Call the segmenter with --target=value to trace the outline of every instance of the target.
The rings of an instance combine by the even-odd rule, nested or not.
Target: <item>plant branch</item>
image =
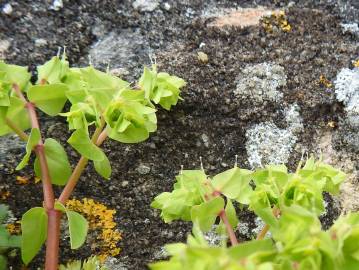
[[[11,120],[9,118],[5,118],[5,122],[7,126],[8,125],[14,133],[18,135],[18,136],[21,140],[26,141],[28,140],[28,135],[21,129]]]
[[[60,231],[60,223],[61,213],[54,209],[54,194],[52,186],[51,179],[47,162],[45,154],[45,149],[42,138],[40,133],[40,138],[34,150],[39,160],[41,172],[44,198],[44,204],[47,211],[48,218],[47,231],[46,249],[45,268],[47,270],[56,270],[58,267],[59,241]],[[24,101],[26,107],[30,118],[32,128],[40,129],[38,118],[35,110],[35,106],[25,98],[25,97],[17,84],[13,84],[13,89],[19,98]]]
[[[221,211],[218,216],[220,217],[225,226],[231,242],[232,246],[234,246],[238,244],[238,241],[231,225],[229,222],[228,218],[226,214],[225,210],[221,210]]]
[[[258,234],[256,239],[259,240],[263,239],[269,230],[270,228],[271,227],[267,224],[265,224],[265,226],[263,228]],[[272,211],[275,217],[278,217],[280,214],[280,210],[275,206]]]
[[[41,171],[43,187],[44,197],[45,206],[47,210],[53,209],[54,205],[54,195],[50,176],[48,166],[45,155],[44,147],[42,139],[40,133],[40,138],[38,143],[34,149],[37,156],[39,160]],[[17,84],[13,84],[13,89],[19,98],[25,102],[25,106],[27,109],[30,119],[32,127],[39,129],[39,124],[34,105],[30,102],[28,102]]]
[[[88,163],[88,159],[82,156],[81,157],[72,173],[58,200],[60,203],[65,204],[71,195],[84,169]],[[100,146],[106,138],[107,134],[105,130],[103,130],[105,125],[105,122],[102,116],[100,126],[96,129],[91,139],[97,146]]]

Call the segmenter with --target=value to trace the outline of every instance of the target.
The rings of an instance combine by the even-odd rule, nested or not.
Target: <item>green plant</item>
[[[4,270],[8,269],[7,264],[7,257],[13,253],[15,248],[20,248],[21,244],[21,237],[16,235],[11,235],[7,229],[7,227],[5,223],[8,216],[9,211],[8,206],[4,205],[5,204],[0,204],[0,270]]]
[[[318,217],[325,211],[323,196],[323,192],[338,194],[340,185],[346,177],[344,173],[311,157],[304,165],[300,164],[295,172],[289,173],[284,165],[268,166],[253,172],[235,167],[210,178],[201,170],[184,170],[177,176],[173,191],[160,194],[154,200],[151,206],[161,210],[161,216],[165,222],[180,219],[193,222],[192,235],[188,236],[187,244],[181,243],[170,244],[165,247],[171,256],[169,260],[151,264],[150,268],[154,270],[198,269],[273,270],[350,270],[359,269],[358,243],[359,239],[359,212],[340,216],[328,230],[323,230]],[[267,224],[255,239],[241,243],[237,240],[234,229],[238,226],[236,204],[240,207],[247,206]],[[210,246],[203,235],[215,226],[217,233],[225,238],[219,246]],[[229,237],[231,245],[226,242]]]
[[[181,79],[162,72],[157,72],[155,64],[151,69],[146,67],[137,85],[133,87],[127,82],[109,74],[97,70],[92,66],[81,68],[70,68],[64,52],[62,57],[56,56],[37,68],[38,76],[36,83],[32,84],[30,80],[31,76],[26,67],[11,65],[0,61],[0,135],[14,132],[27,142],[25,155],[16,169],[19,170],[29,164],[31,153],[35,152],[34,170],[37,176],[42,179],[44,202],[42,207],[31,208],[23,216],[21,221],[22,233],[21,253],[23,262],[27,264],[32,260],[46,240],[45,270],[57,270],[59,247],[60,219],[62,215],[67,217],[69,227],[71,248],[76,249],[84,243],[89,225],[83,216],[65,207],[66,202],[70,196],[88,162],[92,162],[97,172],[107,180],[111,174],[111,165],[106,155],[99,147],[107,137],[123,143],[137,143],[145,140],[157,129],[156,103],[168,110],[178,102],[180,90],[186,83]],[[67,141],[81,156],[73,171],[63,146],[56,140],[51,138],[44,139],[41,133],[36,108],[50,116],[60,115],[66,118],[72,134]],[[55,199],[53,185],[64,187],[59,198]],[[70,111],[62,113],[66,101],[70,103]],[[26,129],[31,129],[30,134],[24,133]]]

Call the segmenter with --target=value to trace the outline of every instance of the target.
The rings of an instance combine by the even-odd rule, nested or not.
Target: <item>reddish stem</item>
[[[35,152],[39,160],[41,169],[42,181],[43,185],[44,197],[45,206],[47,210],[54,208],[54,195],[51,180],[45,155],[44,147],[42,139],[40,133],[40,138],[38,143],[35,147]],[[32,127],[39,129],[39,124],[34,105],[26,100],[19,87],[17,84],[13,84],[13,89],[19,98],[25,102],[25,106],[27,109],[30,119]]]
[[[239,242],[229,221],[225,211],[223,208],[218,215],[221,219],[224,224],[230,239],[232,246],[237,245]],[[222,195],[221,191],[217,190],[214,190],[211,195],[214,197],[218,197]]]
[[[265,226],[263,228],[258,234],[256,239],[259,240],[263,239],[269,230],[270,228],[268,224],[265,224]],[[280,210],[275,206],[272,211],[275,217],[278,217],[280,214]]]
[[[230,224],[227,216],[225,210],[221,210],[221,211],[218,215],[221,219],[225,226],[231,242],[232,246],[237,245],[238,243],[238,241],[236,237],[232,227],[231,224]]]
[[[53,190],[50,176],[43,143],[42,138],[40,133],[40,138],[38,143],[35,147],[34,150],[39,160],[41,170],[42,182],[44,197],[44,204],[47,211],[48,217],[48,229],[47,234],[46,247],[45,270],[56,270],[58,267],[59,241],[60,227],[60,219],[61,215],[58,211],[54,209],[54,194]],[[32,127],[35,128],[40,129],[37,115],[35,109],[34,105],[26,99],[22,92],[17,84],[13,84],[13,89],[19,98],[24,102],[28,112]]]

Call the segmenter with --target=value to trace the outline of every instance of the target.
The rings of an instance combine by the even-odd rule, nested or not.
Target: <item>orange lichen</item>
[[[0,193],[0,197],[3,201],[4,200],[8,199],[11,194],[9,191],[5,190],[1,190]]]
[[[329,88],[332,87],[332,83],[323,75],[322,76],[321,74],[319,79],[318,84],[327,87],[325,88]]]
[[[288,21],[284,12],[285,11],[281,11],[279,12],[273,12],[271,16],[267,17],[264,18],[262,22],[263,28],[264,26],[265,31],[270,33],[273,32],[273,28],[276,27],[277,27],[283,31],[286,32],[290,32],[292,28]]]
[[[16,179],[16,184],[21,185],[27,185],[29,182],[29,178],[22,176],[17,176]]]
[[[354,67],[359,67],[359,59],[357,59],[357,60],[353,62]]]
[[[21,225],[19,221],[14,222],[16,223],[11,223],[6,225],[6,227],[7,231],[11,234],[15,234],[17,235],[21,234]]]
[[[74,199],[70,200],[66,203],[66,207],[71,210],[81,213],[88,220],[89,224],[89,229],[95,232],[99,242],[90,247],[94,250],[99,250],[99,253],[97,255],[100,260],[103,261],[109,256],[115,256],[119,254],[120,250],[118,247],[118,243],[122,238],[121,233],[115,228],[117,224],[114,221],[114,215],[116,212],[116,210],[112,210],[107,208],[106,206],[91,199],[85,198],[81,201]]]

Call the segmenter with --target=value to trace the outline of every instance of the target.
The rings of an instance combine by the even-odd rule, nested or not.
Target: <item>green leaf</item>
[[[60,113],[61,116],[63,116],[67,117],[67,121],[69,124],[69,128],[72,129],[82,129],[87,130],[89,125],[96,124],[98,127],[100,120],[100,116],[97,110],[96,109],[95,104],[91,104],[82,102],[75,103],[77,104],[72,105],[70,111],[65,113]]]
[[[66,212],[67,214],[68,219],[69,223],[70,241],[71,247],[72,249],[76,249],[82,246],[86,239],[88,228],[88,224],[86,220],[83,216],[78,213],[70,210]]]
[[[94,161],[94,165],[95,169],[100,175],[106,179],[109,179],[111,175],[111,166],[110,162],[105,154],[104,155],[104,159],[101,161]]]
[[[181,219],[187,221],[191,220],[191,210],[192,206],[200,204],[205,201],[204,196],[210,188],[203,184],[208,182],[206,174],[201,170],[183,170],[176,178],[177,182],[174,184],[174,190],[170,193],[168,192],[164,192],[157,196],[152,203],[151,207],[162,210],[161,213],[161,217],[166,223],[176,219]]]
[[[8,107],[0,107],[0,136],[14,132],[9,128],[6,123],[5,118],[11,119],[20,129],[25,130],[31,127],[31,124],[29,119],[27,110],[25,108],[25,103],[20,99],[16,97],[10,97],[10,106]]]
[[[149,132],[152,132],[156,130],[156,124],[157,120],[154,114],[156,110],[150,106],[144,105],[137,101],[138,97],[136,94],[132,95],[128,94],[128,91],[124,91],[120,93],[125,95],[120,95],[119,99],[115,100],[110,104],[105,113],[105,118],[107,125],[107,132],[110,138],[125,143],[137,143],[146,140],[149,136]]]
[[[254,240],[242,243],[238,245],[234,246],[229,249],[229,254],[234,257],[238,260],[248,257],[256,253],[269,252],[273,253],[275,252],[275,248],[271,239],[265,239],[261,240]]]
[[[71,166],[68,159],[67,155],[64,149],[61,144],[52,138],[46,139],[44,144],[45,150],[45,154],[49,170],[51,181],[53,184],[62,186],[66,184],[72,172]],[[41,177],[41,170],[38,158],[35,159],[34,168],[35,172],[38,177]]]
[[[45,209],[41,207],[35,207],[27,211],[22,217],[21,223],[22,235],[21,251],[23,263],[27,264],[33,259],[40,249],[44,243],[46,239],[47,235],[47,221],[48,217]]]
[[[1,255],[0,256],[0,270],[6,270],[8,269],[7,262],[7,258],[5,256]]]
[[[8,215],[9,209],[9,207],[8,206],[4,204],[0,204],[0,224],[4,223],[4,222]]]
[[[253,191],[249,183],[251,179],[251,171],[246,170],[235,167],[219,174],[213,177],[212,184],[215,188],[215,189],[219,191],[227,197],[231,199],[235,200],[243,204],[248,204],[250,200],[249,199]]]
[[[55,209],[66,213],[68,220],[70,239],[71,249],[76,249],[82,246],[86,239],[88,228],[88,223],[86,219],[80,214],[76,212],[67,209],[64,205],[57,201],[55,203]]]
[[[26,147],[26,153],[25,155],[19,164],[17,165],[16,170],[20,170],[25,167],[28,163],[31,153],[33,149],[38,143],[41,137],[41,135],[39,129],[35,128],[33,128],[28,139]]]
[[[236,211],[233,205],[232,200],[228,199],[227,202],[225,210],[226,214],[227,217],[229,222],[234,229],[238,224],[239,222]]]
[[[182,79],[175,76],[171,76],[167,73],[160,72],[157,77],[156,87],[153,92],[153,96],[152,98],[155,103],[160,105],[167,110],[171,110],[171,106],[176,105],[180,96],[180,88],[184,87],[187,83]]]
[[[139,86],[144,90],[146,99],[150,99],[152,97],[152,93],[155,86],[156,79],[157,73],[154,65],[153,70],[151,70],[147,67],[144,67],[144,70],[142,75],[139,81]]]
[[[220,212],[224,209],[224,202],[223,198],[219,197],[216,197],[216,198],[198,205],[192,207],[191,214],[191,219],[194,223],[198,223],[199,227],[205,232],[211,230],[212,226]]]
[[[69,64],[66,58],[65,54],[64,53],[61,59],[58,56],[52,57],[52,59],[37,68],[38,74],[38,83],[42,84],[45,82],[47,82],[51,84],[61,83],[64,78],[68,72],[69,70]]]
[[[21,90],[26,90],[24,89],[28,86],[31,76],[32,75],[28,72],[28,68],[20,66],[7,64],[3,61],[0,61],[0,72],[3,72],[3,80],[11,85],[16,84],[18,85]]]
[[[101,149],[92,142],[89,137],[87,132],[86,131],[82,129],[77,129],[79,130],[74,131],[71,136],[68,140],[68,143],[82,155],[87,158],[91,160],[98,161],[103,161],[105,156]]]
[[[67,99],[66,95],[67,87],[65,84],[53,84],[49,85],[38,85],[30,87],[28,91],[28,97],[30,101],[34,103],[37,107],[50,116],[54,116],[61,112],[65,104]]]

